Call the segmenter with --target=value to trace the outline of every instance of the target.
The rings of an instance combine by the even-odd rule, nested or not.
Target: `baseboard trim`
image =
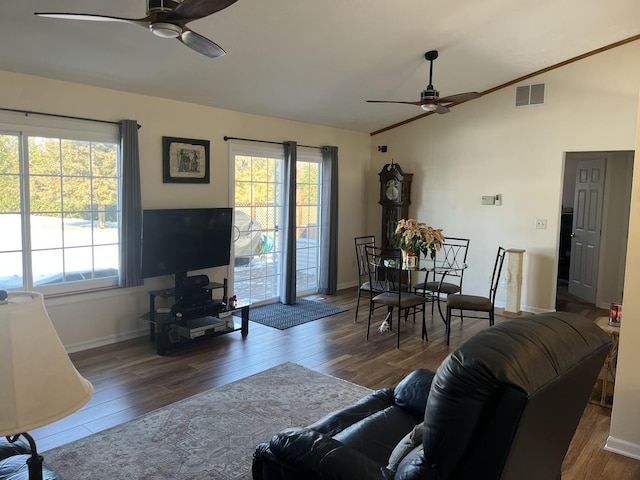
[[[74,353],[99,347],[149,335],[149,328],[148,327],[121,334],[109,336],[91,340],[86,342],[81,342],[65,346],[67,353]]]
[[[640,460],[640,445],[636,444],[609,436],[605,445],[604,450],[619,454],[628,457],[638,460]]]
[[[343,290],[349,288],[354,287],[358,285],[357,281],[354,281],[350,282],[344,283],[337,285],[337,290]]]

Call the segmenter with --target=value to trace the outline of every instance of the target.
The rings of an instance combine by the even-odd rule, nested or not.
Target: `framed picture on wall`
[[[210,172],[209,141],[171,137],[163,137],[163,183],[210,183]]]

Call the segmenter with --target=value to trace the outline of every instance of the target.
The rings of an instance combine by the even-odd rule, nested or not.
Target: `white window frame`
[[[116,287],[118,283],[118,276],[95,279],[81,280],[49,285],[34,286],[31,265],[30,230],[30,217],[24,218],[30,211],[28,200],[29,171],[24,162],[28,162],[28,152],[26,147],[28,143],[28,137],[40,137],[57,138],[68,140],[113,143],[117,145],[117,164],[116,179],[118,191],[117,223],[119,233],[121,226],[120,183],[121,167],[121,155],[119,143],[119,126],[115,124],[35,115],[27,115],[10,112],[0,112],[0,133],[4,135],[18,135],[21,143],[20,167],[22,203],[21,208],[22,221],[23,283],[22,289],[37,291],[49,296],[77,293]],[[118,238],[118,246],[120,241],[120,232]],[[91,243],[95,246],[100,244]]]

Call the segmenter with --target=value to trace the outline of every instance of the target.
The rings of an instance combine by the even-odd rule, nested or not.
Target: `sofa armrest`
[[[394,403],[399,407],[412,413],[420,418],[424,417],[427,402],[435,372],[425,369],[417,369],[406,376],[394,389]]]
[[[369,479],[388,480],[394,478],[394,472],[387,470],[385,466],[378,463],[332,438],[321,433],[307,428],[298,428],[284,431],[275,435],[268,444],[261,444],[254,454],[253,474],[255,479],[290,478],[320,479],[324,480],[354,478],[365,480]],[[271,471],[269,475],[262,475],[263,470]]]
[[[339,410],[330,413],[326,416],[309,426],[308,428],[329,436],[333,436],[352,425],[373,414],[379,411],[394,405],[393,388],[384,388],[373,392],[363,398],[354,404]]]

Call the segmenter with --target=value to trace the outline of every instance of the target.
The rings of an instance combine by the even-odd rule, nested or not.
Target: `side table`
[[[613,342],[610,350],[606,358],[596,385],[601,389],[599,402],[594,402],[604,407],[611,408],[612,403],[607,402],[607,398],[609,387],[611,388],[611,397],[613,397],[613,391],[615,382],[618,348],[619,343],[620,327],[609,325],[609,318],[604,316],[597,318],[595,323],[604,331],[611,336]]]

